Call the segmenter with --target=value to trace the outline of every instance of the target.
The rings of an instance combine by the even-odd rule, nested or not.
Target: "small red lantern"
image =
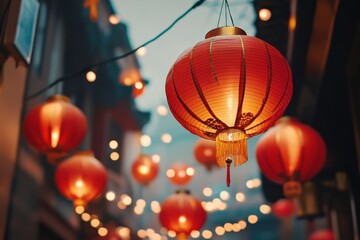
[[[143,93],[145,89],[145,82],[142,80],[141,80],[137,82],[133,85],[132,94],[134,98],[135,98],[143,94]]]
[[[55,182],[59,191],[67,198],[74,201],[74,206],[85,205],[99,196],[106,186],[107,178],[107,172],[104,166],[96,159],[91,151],[84,151],[75,154],[71,157],[64,160],[58,166],[55,173]]]
[[[205,166],[207,170],[211,170],[213,166],[217,166],[216,157],[216,146],[215,142],[210,140],[204,139],[199,139],[195,144],[194,151],[194,155],[197,161],[201,164]]]
[[[221,27],[212,30],[207,34],[205,39],[181,54],[172,67],[168,74],[166,82],[166,93],[168,104],[173,115],[181,125],[192,133],[204,138],[216,141],[216,150],[217,162],[220,167],[229,167],[233,161],[235,167],[244,163],[248,160],[246,140],[267,130],[284,112],[291,98],[292,92],[292,81],[291,70],[285,58],[271,45],[259,39],[247,35],[242,29],[235,27]],[[231,178],[227,177],[227,186]]]
[[[24,126],[23,124],[24,135],[29,144],[38,150],[47,154],[50,161],[54,161],[60,158],[61,156],[77,147],[81,143],[85,136],[87,127],[87,123],[85,115],[75,106],[70,103],[69,98],[61,95],[55,95],[48,98],[47,102],[40,105],[31,110],[24,119]]]
[[[133,162],[132,167],[132,175],[137,182],[141,184],[147,185],[157,177],[159,170],[158,162],[157,164],[150,155],[142,154]]]
[[[320,135],[312,128],[299,122],[293,118],[288,117],[284,117],[277,121],[275,126],[267,131],[258,142],[256,148],[256,155],[259,166],[265,176],[276,183],[283,184],[285,197],[296,197],[300,195],[301,191],[301,186],[300,182],[307,181],[316,175],[322,168],[325,162],[326,149],[324,141]]]
[[[334,234],[331,230],[327,229],[322,229],[314,232],[309,236],[308,240],[335,240],[335,238]]]
[[[161,211],[159,215],[159,218],[162,225],[169,230],[176,232],[178,240],[183,239],[187,239],[187,236],[194,230],[199,230],[203,226],[206,221],[207,215],[206,211],[203,208],[200,201],[196,198],[190,195],[188,191],[178,191],[165,199],[161,206]]]
[[[195,171],[193,168],[186,164],[182,163],[175,163],[177,164],[173,164],[167,171],[166,174],[168,178],[173,184],[180,185],[184,185],[188,183],[192,178],[195,172]]]
[[[294,215],[296,211],[296,207],[295,202],[291,199],[278,199],[272,206],[272,214],[279,218],[285,218],[290,217]]]

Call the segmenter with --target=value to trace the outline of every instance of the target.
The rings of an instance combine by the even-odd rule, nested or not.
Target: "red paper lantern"
[[[173,115],[182,126],[194,134],[207,139],[216,140],[216,149],[217,163],[222,167],[229,166],[233,161],[235,167],[247,161],[247,152],[246,139],[264,132],[283,114],[291,98],[292,92],[292,81],[291,70],[287,62],[278,50],[260,39],[247,35],[242,29],[235,27],[221,27],[211,31],[206,35],[206,39],[200,42],[180,55],[168,74],[166,82],[166,93],[168,104]]]
[[[74,201],[74,206],[85,205],[99,196],[106,186],[107,178],[107,172],[104,166],[96,159],[91,151],[84,151],[75,154],[71,157],[64,160],[58,166],[55,173],[55,182],[58,189],[65,197],[73,201]]]
[[[309,236],[308,240],[335,240],[335,238],[334,234],[331,230],[327,229],[321,229],[316,231]]]
[[[133,162],[132,167],[132,175],[137,182],[141,184],[147,185],[157,177],[159,170],[158,162],[157,164],[150,155],[142,154]]]
[[[307,181],[316,175],[322,168],[325,162],[326,149],[324,141],[320,135],[312,128],[289,117],[283,117],[277,122],[275,126],[265,133],[258,142],[256,148],[256,155],[259,166],[264,175],[269,179],[280,184],[284,184],[284,194],[288,197],[297,197],[301,192],[301,187],[300,182]]]
[[[143,93],[145,89],[145,82],[141,80],[137,82],[133,85],[132,94],[134,98],[135,98],[143,94]]]
[[[61,95],[55,95],[48,98],[47,102],[40,105],[31,110],[24,119],[24,126],[23,124],[24,135],[29,144],[40,151],[47,154],[50,161],[54,161],[61,156],[77,147],[82,141],[86,135],[87,123],[85,115],[75,106],[70,103],[69,98]]]
[[[294,215],[296,211],[296,206],[294,201],[290,199],[278,199],[272,206],[272,214],[279,218],[285,218],[290,217]]]
[[[175,231],[177,235],[177,239],[187,239],[186,237],[194,230],[199,230],[203,226],[206,221],[207,215],[206,211],[203,208],[200,201],[196,198],[190,195],[188,191],[178,191],[165,199],[161,206],[161,211],[159,215],[159,218],[162,225],[169,230]]]
[[[216,157],[216,146],[215,142],[210,140],[204,139],[199,139],[195,144],[194,151],[194,155],[197,161],[201,164],[205,166],[207,170],[211,170],[213,166],[217,166]]]
[[[174,164],[168,169],[166,174],[167,174],[168,179],[174,184],[179,185],[184,185],[188,183],[192,178],[194,174],[194,169],[188,165],[183,163],[177,163],[175,164]]]

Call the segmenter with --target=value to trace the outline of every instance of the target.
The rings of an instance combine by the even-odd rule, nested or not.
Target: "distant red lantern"
[[[176,193],[171,195],[165,199],[161,206],[161,210],[159,216],[160,221],[163,226],[169,230],[176,232],[178,240],[183,239],[187,239],[187,236],[194,230],[199,230],[204,224],[206,222],[207,214],[202,205],[200,201],[196,198],[190,195],[188,191],[177,191]]]
[[[106,186],[107,178],[107,172],[104,166],[96,159],[91,151],[83,151],[78,153],[77,153],[61,162],[57,167],[55,174],[55,182],[58,189],[64,196],[74,202],[74,206],[85,205],[99,196],[103,191]]]
[[[23,127],[24,135],[29,144],[38,150],[48,155],[49,161],[54,161],[58,159],[66,153],[77,147],[82,141],[86,135],[87,123],[85,115],[75,106],[71,104],[69,98],[61,95],[55,95],[48,98],[47,102],[36,107],[29,112],[25,118]]]
[[[329,229],[322,229],[314,232],[309,236],[308,240],[335,240],[335,237],[333,232]]]
[[[133,97],[135,98],[143,94],[143,93],[145,89],[145,82],[141,80],[135,83],[134,84],[132,88],[133,88],[132,93]]]
[[[215,142],[210,140],[204,139],[200,139],[195,143],[194,150],[194,155],[197,161],[201,164],[205,166],[207,170],[211,170],[213,166],[217,166],[216,155],[216,146]]]
[[[174,116],[181,125],[192,133],[204,138],[216,141],[216,150],[217,162],[220,167],[230,167],[231,163],[236,166],[244,163],[248,160],[246,140],[267,130],[282,115],[291,99],[292,91],[292,81],[291,70],[286,60],[279,51],[269,44],[252,36],[248,36],[242,29],[235,27],[221,27],[212,30],[206,34],[206,39],[198,43],[193,47],[182,53],[173,65],[167,76],[166,85],[166,94],[169,107]],[[229,186],[231,178],[227,177],[227,185]]]
[[[137,182],[141,184],[147,185],[157,177],[159,170],[158,162],[157,164],[150,155],[142,154],[136,158],[132,165],[132,175]]]
[[[301,183],[310,179],[316,175],[322,168],[325,162],[326,150],[324,141],[320,135],[312,128],[289,117],[283,117],[277,122],[275,126],[267,131],[258,142],[256,148],[256,155],[259,166],[263,174],[269,179],[283,185],[285,197],[295,197],[300,195],[301,191]]]
[[[286,218],[290,217],[294,215],[296,211],[296,206],[295,202],[291,199],[278,199],[272,206],[272,214],[279,218]]]
[[[168,169],[166,174],[168,178],[173,184],[180,185],[184,185],[188,183],[192,178],[195,172],[193,168],[186,164],[182,163],[175,163]]]

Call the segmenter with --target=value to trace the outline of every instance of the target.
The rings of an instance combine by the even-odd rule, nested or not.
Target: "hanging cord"
[[[227,187],[230,187],[231,179],[230,173],[230,169],[232,161],[230,158],[227,158],[226,163],[227,167],[227,171],[226,180]]]
[[[139,49],[155,41],[168,31],[179,21],[183,18],[189,13],[193,10],[198,7],[206,1],[207,0],[198,0],[195,4],[186,11],[172,22],[169,26],[157,35],[143,44],[132,50],[122,55],[113,57],[109,59],[101,61],[97,63],[86,66],[77,72],[74,73],[67,76],[62,77],[53,82],[44,88],[30,95],[25,97],[25,101],[34,98],[38,96],[47,90],[60,83],[79,76],[85,73],[91,69],[95,68],[120,59],[125,58],[133,54]]]
[[[219,16],[217,24],[217,27],[219,27],[220,20],[222,15],[223,9],[225,13],[224,12],[225,18],[225,26],[228,26],[228,14],[229,16],[233,27],[234,25],[234,23],[233,18],[231,13],[229,4],[227,0],[223,0],[220,10]],[[225,10],[224,8],[225,5]]]

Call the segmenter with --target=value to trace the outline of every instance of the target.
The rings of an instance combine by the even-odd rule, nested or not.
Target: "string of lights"
[[[47,90],[57,85],[58,84],[82,75],[86,73],[96,67],[102,66],[111,62],[113,62],[117,60],[122,59],[134,54],[135,53],[141,48],[146,46],[160,38],[163,35],[167,32],[178,22],[193,10],[203,4],[206,0],[199,0],[194,4],[186,11],[177,18],[166,28],[154,37],[137,47],[129,51],[124,54],[107,59],[93,64],[88,65],[84,67],[78,71],[72,74],[65,76],[59,78],[44,88],[39,90],[36,92],[25,97],[25,100],[29,100],[38,96]]]

